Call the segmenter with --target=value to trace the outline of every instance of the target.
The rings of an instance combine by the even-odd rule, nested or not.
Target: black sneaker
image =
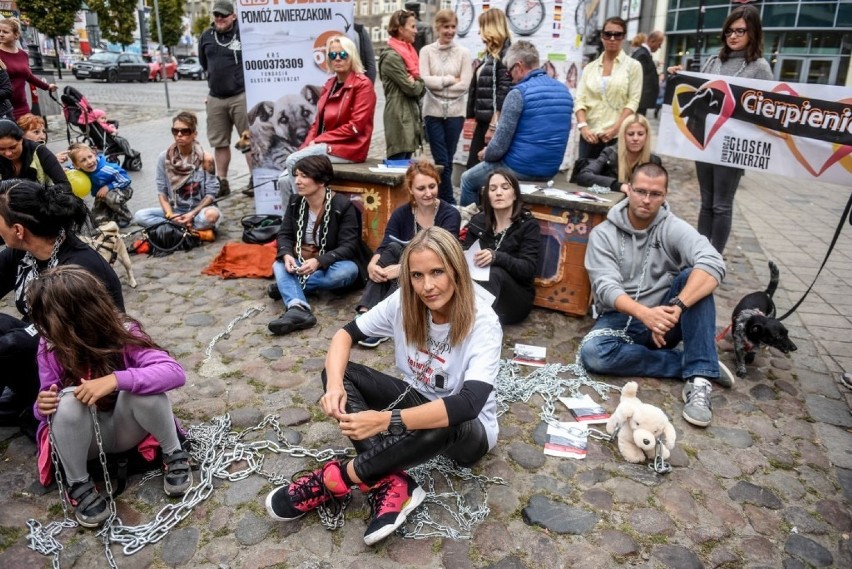
[[[176,497],[183,496],[189,489],[192,485],[193,481],[191,469],[189,463],[189,454],[185,451],[181,449],[169,454],[163,454],[163,484],[165,493],[169,496]]]
[[[231,191],[230,187],[229,182],[226,178],[218,178],[220,187],[216,195],[217,199],[230,195]]]
[[[332,461],[312,472],[303,471],[294,475],[291,483],[277,488],[268,494],[265,501],[267,511],[272,518],[282,521],[291,521],[299,518],[323,504],[330,502],[333,512],[339,512],[343,501],[350,494],[350,489],[344,482],[341,471],[342,465],[337,461]]]
[[[253,178],[254,177],[250,176],[248,184],[243,190],[242,188],[242,194],[249,197],[254,197],[255,194],[254,189]]]
[[[268,325],[268,329],[275,335],[285,335],[294,331],[311,328],[318,322],[309,309],[296,304],[278,319],[271,321]]]
[[[81,526],[88,528],[98,528],[110,515],[107,499],[100,495],[91,479],[86,480],[88,481],[77,483],[72,485],[68,493],[69,502],[75,508],[74,513],[76,519]]]
[[[277,285],[277,283],[273,282],[268,285],[266,290],[268,298],[275,300],[281,300],[282,296],[280,291]]]
[[[358,341],[358,344],[366,348],[375,348],[385,341],[390,339],[387,337],[367,337]]]
[[[371,519],[365,532],[364,540],[367,545],[372,545],[388,536],[404,523],[408,515],[422,503],[426,496],[426,492],[406,472],[398,472],[383,479],[372,488],[368,497],[371,508]]]

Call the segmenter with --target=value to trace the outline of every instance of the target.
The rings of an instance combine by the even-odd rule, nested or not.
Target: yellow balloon
[[[71,185],[72,191],[78,198],[84,198],[90,194],[91,188],[91,181],[88,175],[79,170],[73,169],[66,171],[66,175]]]

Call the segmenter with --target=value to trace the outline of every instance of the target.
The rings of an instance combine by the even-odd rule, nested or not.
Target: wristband
[[[589,125],[588,124],[587,122],[581,122],[577,124],[578,131],[579,130],[581,130]]]

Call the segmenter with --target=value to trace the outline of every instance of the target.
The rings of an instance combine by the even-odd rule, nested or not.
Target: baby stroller
[[[69,144],[72,144],[72,132],[75,137],[74,142],[84,142],[95,148],[106,156],[107,160],[121,165],[127,171],[139,171],[142,167],[141,154],[132,148],[126,138],[111,133],[99,122],[98,117],[103,113],[93,108],[82,93],[74,87],[66,86],[61,97],[61,102],[66,125],[66,131]]]

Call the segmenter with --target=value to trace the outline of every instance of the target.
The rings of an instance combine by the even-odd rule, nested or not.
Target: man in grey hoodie
[[[666,201],[668,174],[662,166],[647,162],[635,169],[626,199],[611,209],[605,222],[594,228],[590,235],[585,260],[595,297],[595,307],[599,315],[589,339],[582,347],[581,360],[588,370],[606,375],[665,377],[685,380],[683,418],[696,426],[708,426],[712,417],[710,399],[711,381],[725,387],[733,386],[733,376],[718,360],[715,343],[715,307],[713,292],[725,277],[725,265],[721,256],[710,243],[691,226],[671,213]],[[682,341],[683,349],[674,349]]]

